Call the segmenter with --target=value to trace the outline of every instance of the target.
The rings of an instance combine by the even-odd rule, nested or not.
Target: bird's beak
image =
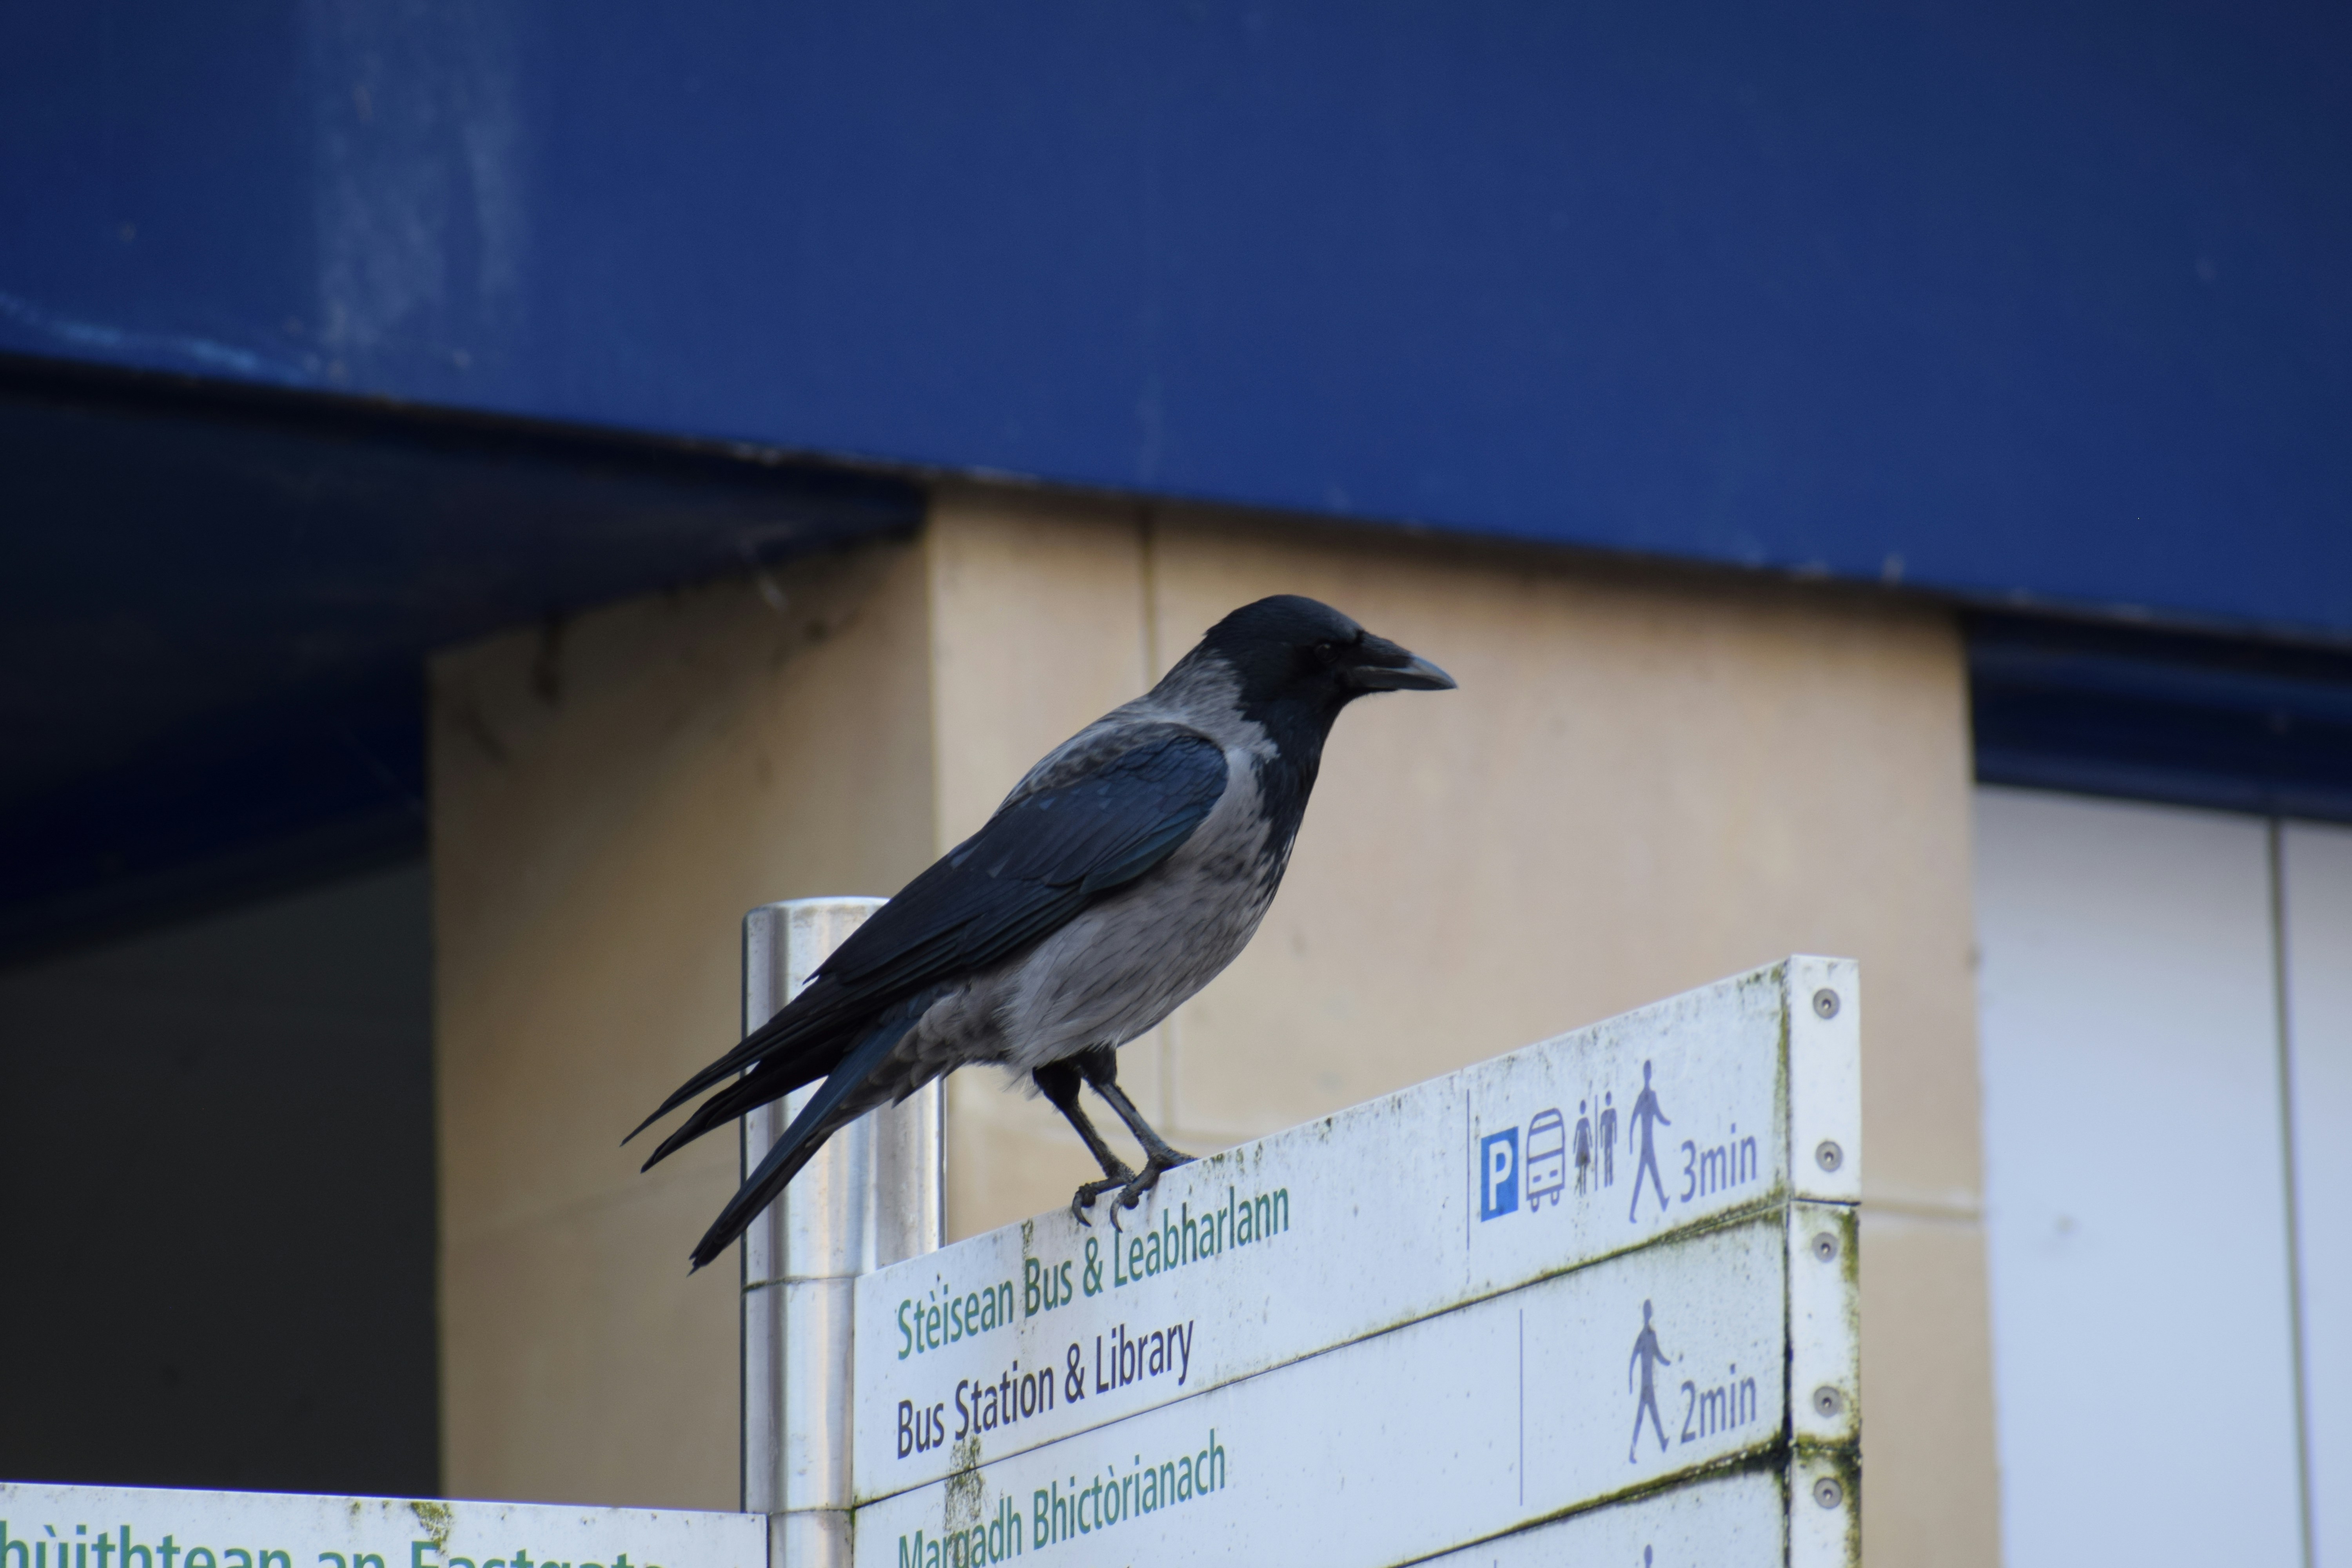
[[[1349,684],[1366,691],[1405,690],[1434,690],[1456,689],[1457,682],[1437,665],[1381,637],[1366,636],[1358,650],[1357,662],[1346,670],[1344,678]]]

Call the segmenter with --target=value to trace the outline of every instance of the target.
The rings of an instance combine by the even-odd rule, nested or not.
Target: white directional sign
[[[1796,959],[1522,1050],[1170,1173],[1144,1209],[1085,1227],[1062,1210],[859,1279],[856,1300],[856,1489],[860,1499],[888,1495],[1000,1457],[1742,1212],[1799,1197],[1852,1203],[1858,1194],[1859,1114],[1853,966],[1828,960]]]
[[[0,1482],[0,1568],[766,1568],[767,1521],[760,1515],[521,1504],[52,1485]]]
[[[1858,1436],[1853,1213],[1859,1152],[1857,985],[1851,963],[1796,958],[1177,1170],[1119,1231],[1055,1213],[860,1279],[855,1300],[855,1551],[859,1564],[947,1568],[1036,1555],[1171,1563],[1262,1559],[1373,1564],[1411,1561],[1597,1510],[1726,1464],[1763,1466],[1780,1500],[1800,1461],[1843,1477]],[[1807,1537],[1773,1504],[1770,1552],[1713,1561],[1784,1562],[1806,1540],[1841,1562],[1855,1505],[1848,1475]],[[1696,1501],[1675,1520],[1733,1516]]]

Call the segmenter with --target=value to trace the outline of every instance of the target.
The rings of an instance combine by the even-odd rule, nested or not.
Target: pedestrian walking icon
[[[1639,1382],[1639,1396],[1628,1458],[1630,1463],[1637,1462],[1640,1430],[1643,1415],[1647,1413],[1657,1436],[1662,1454],[1668,1448],[1656,1399],[1654,1372],[1657,1366],[1673,1364],[1661,1349],[1653,1323],[1653,1303],[1646,1299],[1643,1303],[1643,1325],[1636,1341],[1629,1363],[1629,1392],[1633,1391],[1637,1371]]]
[[[1658,1210],[1663,1214],[1667,1201],[1655,1155],[1654,1127],[1672,1123],[1664,1112],[1652,1084],[1653,1062],[1643,1061],[1643,1087],[1629,1114],[1627,1127],[1628,1152],[1638,1140],[1639,1160],[1633,1178],[1633,1204],[1629,1208],[1629,1222],[1637,1215],[1643,1173],[1647,1172],[1656,1191]]]

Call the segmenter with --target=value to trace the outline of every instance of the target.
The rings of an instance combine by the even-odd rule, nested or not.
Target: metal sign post
[[[898,1105],[871,1113],[835,1136],[745,1234],[742,1248],[742,1507],[768,1517],[771,1568],[845,1568],[850,1561],[851,1467],[856,1414],[851,1394],[854,1283],[859,1275],[935,1250],[944,1239],[943,1094],[936,1082]],[[745,915],[743,1019],[746,1034],[781,1009],[820,965],[884,900],[845,898],[799,900],[760,907]],[[741,1170],[748,1175],[816,1089],[814,1085],[743,1118]]]

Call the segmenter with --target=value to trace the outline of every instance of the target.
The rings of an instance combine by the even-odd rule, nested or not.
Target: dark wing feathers
[[[1172,725],[1152,725],[1123,752],[1104,757],[1085,775],[1008,803],[976,834],[915,879],[845,942],[816,973],[839,980],[862,997],[895,996],[999,961],[1063,924],[1097,895],[1122,885],[1153,867],[1189,837],[1223,793],[1227,770],[1222,749],[1204,736]]]
[[[1180,725],[1137,725],[1128,745],[1097,752],[1084,771],[1007,801],[981,830],[919,875],[844,942],[790,1004],[722,1058],[689,1079],[638,1131],[730,1075],[757,1066],[759,1069],[705,1103],[655,1152],[647,1165],[719,1123],[834,1071],[875,1015],[911,996],[1010,957],[1066,923],[1096,899],[1147,872],[1180,847],[1213,809],[1226,785],[1227,763],[1216,742]]]

